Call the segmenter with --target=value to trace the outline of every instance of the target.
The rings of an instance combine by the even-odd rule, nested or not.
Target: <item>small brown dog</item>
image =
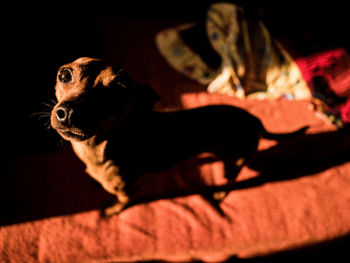
[[[259,120],[244,110],[231,106],[210,106],[187,110],[168,112],[153,111],[153,105],[160,98],[152,89],[133,83],[124,71],[105,64],[102,60],[89,58],[79,58],[73,62],[60,67],[57,74],[56,95],[58,102],[51,114],[51,125],[65,139],[70,141],[77,156],[86,164],[87,172],[95,179],[109,192],[115,195],[118,199],[115,205],[104,210],[107,215],[118,213],[129,203],[132,194],[130,187],[142,173],[159,171],[166,168],[191,156],[204,152],[212,152],[224,161],[226,177],[232,182],[244,164],[255,153],[260,136],[270,139],[283,139],[303,133],[306,128],[287,134],[272,134],[266,131]]]

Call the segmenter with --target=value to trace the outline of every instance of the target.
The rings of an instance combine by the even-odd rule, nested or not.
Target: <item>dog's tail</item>
[[[305,133],[305,132],[309,127],[310,126],[305,126],[293,132],[287,133],[273,133],[269,132],[264,128],[262,124],[260,129],[262,137],[266,139],[273,140],[286,140],[295,137],[299,136]]]

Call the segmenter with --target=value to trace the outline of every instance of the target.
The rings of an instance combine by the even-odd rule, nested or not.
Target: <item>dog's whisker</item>
[[[41,104],[50,108],[53,108],[55,106],[48,103],[42,102],[38,102]]]
[[[50,99],[50,102],[53,103],[53,108],[54,106],[55,105],[57,104],[57,101],[54,99]]]
[[[44,115],[48,115],[48,116],[52,113],[48,112],[36,112],[31,115],[37,115],[41,114]]]
[[[61,148],[62,148],[67,145],[67,141],[62,138],[60,138],[57,142],[57,146]]]
[[[49,102],[37,101],[37,103],[38,103],[45,106],[50,109],[54,108],[54,107],[56,104],[56,102],[52,99],[51,98]]]
[[[40,112],[35,112],[30,116],[38,116],[36,115],[45,116],[49,116],[52,114],[50,112],[42,111],[38,111]]]
[[[50,117],[51,115],[51,113],[47,112],[37,112],[30,115],[31,118],[36,118],[40,119],[44,117]]]
[[[50,113],[44,112],[36,112],[31,115],[29,116],[34,117],[39,117],[50,116]]]
[[[53,128],[51,124],[50,120],[49,120],[44,123],[44,127],[48,130],[51,130]]]
[[[51,115],[51,111],[54,107],[56,105],[53,105],[50,103],[39,101],[36,102],[38,103],[45,106],[42,110],[42,111],[35,112],[30,115],[31,118],[35,118],[39,120],[43,119],[44,118],[49,118]]]

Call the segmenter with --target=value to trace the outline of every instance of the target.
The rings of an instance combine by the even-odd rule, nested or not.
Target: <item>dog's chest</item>
[[[77,156],[86,164],[88,170],[99,166],[104,162],[104,152],[106,147],[107,141],[104,141],[97,145],[96,145],[92,143],[84,142],[72,142],[72,147]]]

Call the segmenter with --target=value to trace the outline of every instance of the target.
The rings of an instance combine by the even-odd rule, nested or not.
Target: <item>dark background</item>
[[[10,147],[6,148],[9,158],[24,154],[55,149],[57,145],[57,138],[44,128],[46,119],[40,119],[32,115],[48,109],[40,102],[49,103],[53,96],[56,71],[59,66],[82,56],[101,57],[123,66],[128,65],[132,59],[137,63],[135,58],[128,58],[123,51],[131,41],[136,49],[142,49],[143,45],[135,34],[132,29],[136,27],[149,35],[156,33],[156,29],[162,29],[186,21],[198,21],[204,18],[206,9],[211,1],[133,1],[99,1],[80,4],[58,1],[48,6],[30,4],[5,7],[2,18],[2,91],[3,121],[2,130],[6,132],[5,141],[11,143]],[[279,1],[279,3],[266,1],[234,1],[243,5],[246,9],[249,17],[262,19],[274,35],[309,53],[330,46],[348,46],[349,11],[344,1]],[[148,37],[149,42],[154,40]]]
[[[1,174],[1,194],[0,204],[3,208],[1,224],[11,224],[46,217],[46,214],[40,214],[40,204],[37,211],[28,211],[25,206],[38,202],[42,202],[40,193],[35,196],[28,187],[32,178],[45,185],[40,176],[52,172],[51,181],[60,180],[55,173],[61,167],[83,171],[83,166],[70,151],[68,145],[51,129],[47,128],[48,117],[39,119],[39,112],[48,112],[49,108],[41,103],[52,103],[56,73],[59,66],[82,56],[98,57],[103,58],[131,70],[132,77],[141,82],[147,82],[147,78],[142,73],[144,62],[138,55],[148,51],[142,49],[152,42],[155,33],[162,29],[189,21],[198,21],[204,18],[206,9],[211,1],[115,1],[111,2],[99,1],[79,4],[68,1],[55,1],[46,6],[42,4],[12,4],[2,7],[1,26],[2,61],[1,78],[1,140],[3,152],[5,156],[5,168]],[[293,47],[306,54],[335,46],[349,47],[349,9],[346,1],[259,1],[233,1],[244,6],[250,18],[263,20],[274,36],[288,42]],[[95,190],[92,182],[88,181],[84,187],[100,196],[98,200],[91,200],[89,207],[83,207],[71,191],[58,189],[57,193],[66,194],[46,200],[46,209],[59,198],[64,202],[70,202],[70,197],[82,210],[100,206],[106,197],[102,189]],[[346,240],[329,247],[329,254],[350,243]],[[56,210],[52,207],[48,216],[76,212],[76,210]],[[55,191],[55,186],[53,182],[52,187],[44,191]],[[77,176],[85,179],[85,174],[81,172]],[[57,156],[57,161],[54,165],[50,164]],[[69,183],[70,177],[61,177]],[[134,50],[131,55],[124,50]],[[35,156],[41,156],[39,164]],[[28,197],[27,203],[22,201]]]

